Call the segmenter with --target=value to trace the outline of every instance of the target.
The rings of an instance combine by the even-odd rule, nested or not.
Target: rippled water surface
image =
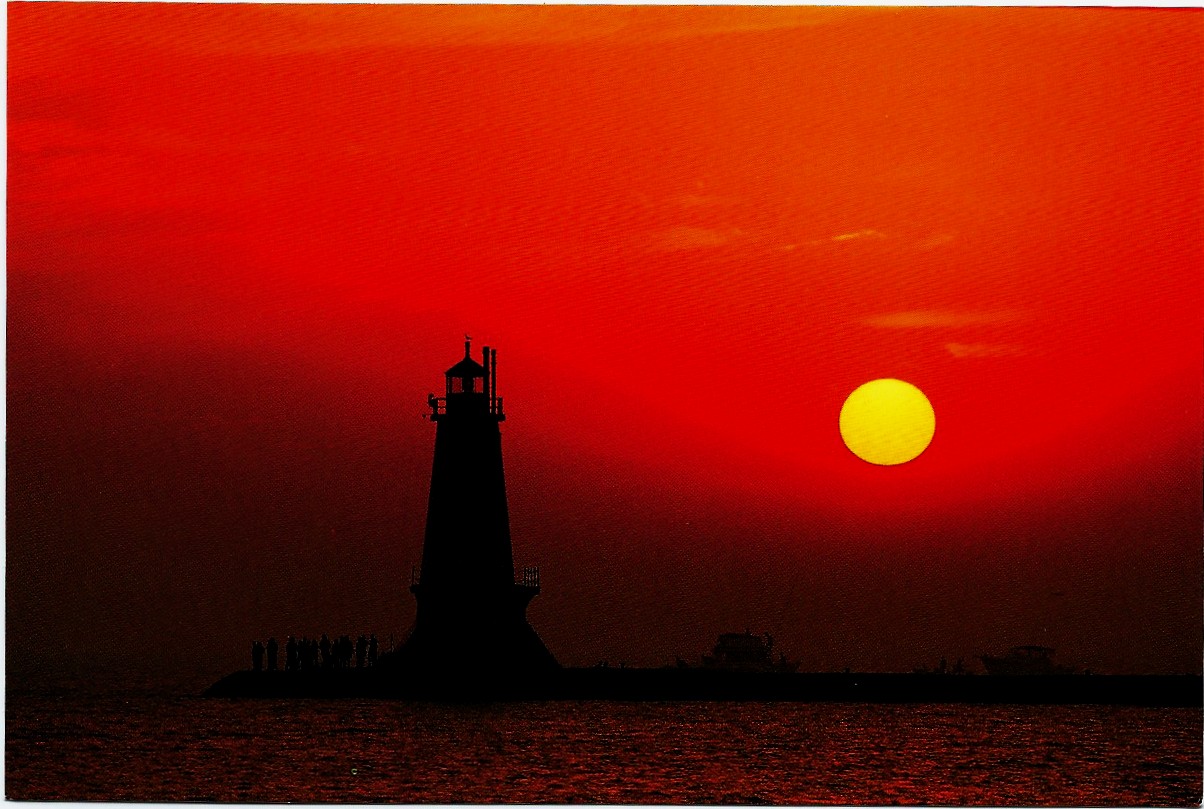
[[[6,792],[9,799],[153,801],[486,803],[961,804],[1198,805],[1201,799],[1201,714],[1200,710],[1070,706],[876,706],[833,704],[683,704],[547,703],[458,706],[369,701],[231,701],[186,697],[54,697],[8,694],[6,708]]]

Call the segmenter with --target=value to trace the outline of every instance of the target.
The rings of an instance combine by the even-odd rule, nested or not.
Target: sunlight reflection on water
[[[719,703],[649,704],[582,702],[458,706],[365,701],[231,701],[194,698],[61,698],[9,695],[7,706],[6,788],[9,799],[275,802],[848,804],[1197,805],[1201,796],[1201,714],[1200,710],[1070,706],[910,706]]]

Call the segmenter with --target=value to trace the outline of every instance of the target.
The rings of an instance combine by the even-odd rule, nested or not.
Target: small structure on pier
[[[1038,675],[1067,675],[1080,673],[1075,667],[1057,664],[1053,660],[1055,650],[1049,647],[1034,645],[1015,646],[1004,656],[981,655],[979,658],[990,675],[1003,676]]]
[[[789,660],[780,652],[776,660],[773,656],[774,639],[768,632],[761,636],[754,635],[746,629],[744,633],[727,633],[721,634],[711,654],[703,656],[703,668],[743,672],[773,672],[792,673],[797,670],[799,662]]]
[[[436,674],[512,673],[558,668],[558,664],[525,618],[527,605],[540,592],[539,569],[526,567],[517,581],[515,575],[501,449],[500,422],[504,421],[503,400],[497,396],[497,352],[484,347],[481,364],[472,359],[470,342],[465,340],[465,357],[445,372],[445,395],[427,397],[436,426],[435,450],[421,567],[412,572],[410,589],[417,600],[417,615],[413,630],[394,660],[406,669]]]

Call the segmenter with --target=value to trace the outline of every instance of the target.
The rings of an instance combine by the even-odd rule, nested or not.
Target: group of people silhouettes
[[[349,635],[343,635],[332,641],[324,632],[320,639],[288,637],[285,647],[285,671],[311,671],[321,669],[342,669],[354,666],[358,668],[375,665],[378,659],[379,647],[376,635],[360,635],[354,642]],[[279,644],[273,636],[266,645],[258,640],[253,641],[251,650],[253,670],[264,671],[265,657],[267,671],[278,671]]]

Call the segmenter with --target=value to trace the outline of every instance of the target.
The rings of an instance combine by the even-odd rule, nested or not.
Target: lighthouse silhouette
[[[441,675],[504,675],[553,670],[559,666],[526,619],[526,607],[540,591],[538,568],[525,568],[519,581],[515,577],[501,447],[500,423],[505,420],[502,399],[497,396],[497,355],[488,347],[483,348],[481,364],[471,358],[471,343],[466,338],[464,358],[447,370],[445,396],[429,395],[430,419],[436,423],[435,449],[421,567],[413,571],[410,589],[418,601],[414,630],[399,651],[399,662],[412,670]]]

